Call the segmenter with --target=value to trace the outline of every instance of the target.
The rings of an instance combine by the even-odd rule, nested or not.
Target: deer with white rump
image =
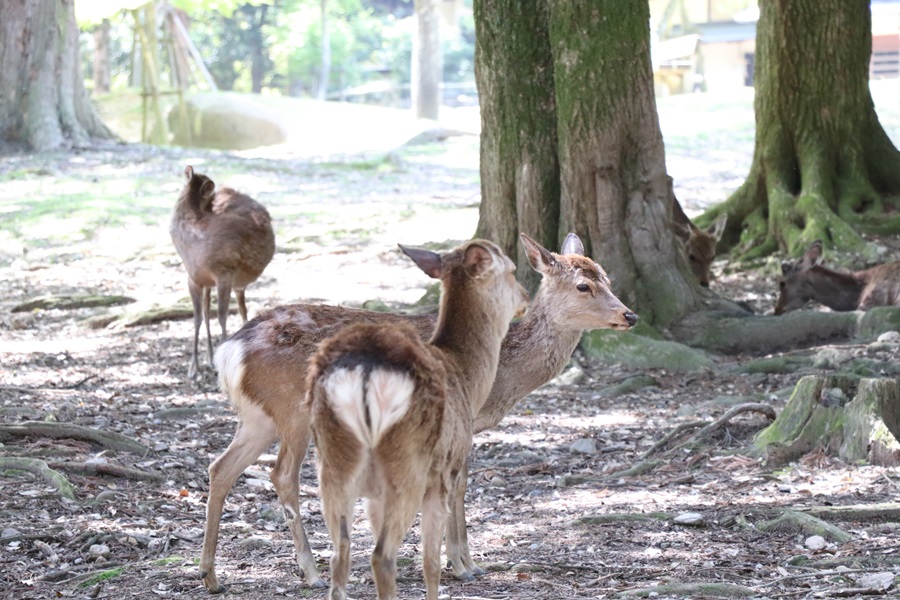
[[[839,272],[821,266],[823,258],[822,241],[814,241],[798,261],[782,263],[782,277],[779,282],[779,295],[774,311],[776,316],[798,308],[810,301],[816,301],[836,311],[866,310],[878,306],[900,306],[900,261],[883,264],[864,270],[852,272]]]
[[[371,560],[379,600],[396,600],[396,562],[398,549],[420,506],[422,511],[423,566],[427,600],[437,600],[440,575],[440,544],[451,493],[458,485],[471,445],[475,415],[487,397],[495,377],[502,342],[514,314],[527,303],[527,294],[514,278],[515,265],[496,245],[485,240],[473,240],[443,255],[425,250],[403,249],[426,274],[441,281],[442,290],[438,320],[431,339],[424,343],[415,328],[403,323],[355,324],[324,341],[310,362],[307,384],[313,435],[318,452],[318,477],[324,517],[333,542],[331,600],[345,600],[350,567],[350,532],[356,498],[368,497],[368,513],[376,543]]]
[[[200,570],[205,586],[212,592],[224,591],[215,574],[215,555],[219,525],[225,498],[239,475],[276,440],[282,440],[271,477],[291,531],[302,576],[310,586],[324,586],[316,571],[315,561],[299,517],[299,471],[310,441],[310,416],[302,400],[306,394],[305,377],[308,359],[320,341],[353,323],[407,322],[415,327],[422,339],[428,339],[436,326],[434,315],[407,316],[322,305],[298,304],[267,310],[247,323],[217,350],[215,359],[221,386],[237,408],[239,422],[235,437],[226,451],[211,464],[206,524]],[[584,248],[576,234],[568,234],[560,255],[549,251],[523,233],[520,237],[531,265],[543,278],[523,320],[513,323],[501,347],[499,366],[488,398],[476,413],[475,432],[495,427],[520,399],[562,372],[585,330],[600,329],[628,330],[638,319],[610,290],[610,282],[600,265],[584,255]],[[447,554],[455,577],[466,579],[484,573],[473,561],[468,548],[464,508],[466,478],[462,476],[454,495],[447,531]]]

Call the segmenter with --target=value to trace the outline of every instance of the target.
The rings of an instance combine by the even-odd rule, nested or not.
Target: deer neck
[[[857,308],[861,294],[866,282],[857,273],[842,273],[819,266],[810,269],[808,282],[812,299],[836,311],[851,311]]]

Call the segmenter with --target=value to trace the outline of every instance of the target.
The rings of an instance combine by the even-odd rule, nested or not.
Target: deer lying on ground
[[[262,205],[248,196],[229,188],[216,189],[213,181],[206,176],[195,172],[190,165],[184,170],[187,181],[174,209],[170,224],[170,235],[188,274],[188,285],[193,307],[194,335],[188,377],[194,377],[198,372],[198,343],[201,315],[206,327],[208,356],[211,363],[213,355],[209,319],[210,291],[213,286],[217,288],[217,310],[223,341],[227,336],[226,324],[231,292],[234,288],[240,315],[246,323],[245,287],[259,277],[274,255],[275,241],[269,213]]]
[[[798,261],[782,263],[782,276],[779,282],[779,295],[774,311],[777,316],[798,308],[810,301],[816,301],[836,311],[866,310],[878,306],[900,306],[900,261],[880,265],[864,270],[853,272],[837,272],[821,266],[823,250],[821,240],[814,241]]]
[[[299,471],[311,438],[308,413],[303,406],[306,362],[320,341],[352,323],[406,322],[415,327],[422,339],[429,339],[437,319],[432,315],[408,316],[321,305],[298,304],[275,308],[257,315],[217,349],[215,360],[221,386],[237,409],[239,421],[235,437],[225,452],[211,464],[207,515],[200,569],[205,586],[214,593],[223,590],[215,575],[215,552],[224,500],[238,476],[278,439],[282,441],[271,477],[291,532],[301,573],[310,586],[322,586],[299,515]],[[520,236],[531,266],[543,277],[524,319],[512,324],[502,345],[497,373],[491,392],[476,416],[475,432],[496,426],[521,398],[558,375],[566,365],[585,330],[602,329],[628,330],[638,319],[610,290],[610,282],[602,268],[584,254],[584,247],[576,235],[568,234],[560,254],[552,253],[524,234]],[[462,477],[453,502],[447,532],[447,553],[455,576],[465,580],[482,573],[471,558],[467,543],[464,504],[466,477]]]
[[[441,281],[442,292],[437,323],[430,340],[424,343],[416,329],[405,323],[354,324],[323,342],[309,362],[307,405],[318,456],[318,475],[323,514],[333,542],[331,600],[345,600],[350,567],[350,538],[356,498],[368,497],[367,510],[376,544],[370,560],[379,600],[396,600],[396,559],[401,542],[421,506],[423,566],[427,600],[437,600],[440,575],[440,545],[451,492],[457,488],[472,442],[474,417],[488,395],[496,373],[501,344],[514,314],[527,303],[527,294],[514,278],[515,265],[496,245],[485,240],[473,240],[441,256],[427,250],[402,249],[427,275]]]
[[[679,202],[674,199],[673,204],[673,219],[676,225],[676,233],[682,243],[689,262],[690,270],[702,287],[709,287],[711,279],[711,266],[716,256],[716,247],[725,229],[727,221],[727,215],[722,215],[709,227],[705,229],[697,227],[684,212]]]

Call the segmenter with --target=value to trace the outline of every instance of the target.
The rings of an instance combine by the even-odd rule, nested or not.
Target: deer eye
[[[576,289],[581,292],[586,292],[590,291],[590,287],[588,284],[584,283],[580,283],[576,285]]]
[[[786,286],[786,282],[782,281],[780,282],[779,283],[779,288],[783,290]]]

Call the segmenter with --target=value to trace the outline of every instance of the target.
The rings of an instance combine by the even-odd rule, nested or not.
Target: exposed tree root
[[[708,421],[702,420],[694,421],[680,424],[674,428],[639,457],[642,461],[655,454],[668,445],[674,439],[683,433],[688,430],[699,428],[708,425]]]
[[[716,598],[734,598],[758,596],[758,592],[750,588],[731,584],[717,583],[698,583],[683,583],[669,584],[629,590],[618,593],[615,597],[693,597]]]
[[[665,461],[652,459],[639,462],[629,468],[611,473],[606,478],[614,479],[624,477],[632,477],[641,475],[653,471]]]
[[[900,522],[900,503],[893,502],[864,505],[834,506],[822,506],[799,509],[805,514],[824,519],[837,519],[856,522],[861,521],[887,521]]]
[[[115,432],[108,432],[67,423],[62,423],[35,421],[29,421],[17,424],[0,426],[0,441],[5,442],[13,438],[28,437],[45,437],[53,439],[68,438],[88,441],[110,449],[135,453],[143,456],[149,452],[149,448],[126,436]]]
[[[90,476],[99,475],[105,475],[133,480],[158,482],[164,479],[162,475],[155,473],[114,464],[101,459],[96,459],[83,462],[55,462],[50,464],[51,468],[68,471]]]
[[[34,298],[12,308],[10,312],[27,312],[38,309],[47,310],[55,309],[60,310],[67,310],[83,308],[105,307],[118,306],[135,302],[135,298],[117,295],[48,295]]]
[[[672,513],[662,512],[654,512],[652,513],[613,513],[583,516],[568,522],[567,525],[571,526],[584,524],[589,525],[598,525],[621,522],[665,521],[670,520],[675,517]]]
[[[65,476],[49,467],[45,461],[39,459],[23,457],[0,457],[0,471],[5,470],[12,470],[25,471],[43,479],[55,487],[57,493],[61,496],[73,501],[76,499],[74,489]]]
[[[746,403],[733,407],[717,420],[707,425],[683,442],[674,447],[671,451],[676,451],[690,445],[694,445],[700,440],[708,436],[722,428],[729,423],[732,418],[744,412],[759,412],[763,414],[771,420],[776,419],[776,414],[773,408],[767,404],[757,403]]]
[[[777,531],[799,531],[808,535],[818,535],[839,543],[845,543],[853,539],[851,535],[841,529],[811,515],[792,510],[786,510],[777,518],[757,524],[756,529],[766,532]]]

